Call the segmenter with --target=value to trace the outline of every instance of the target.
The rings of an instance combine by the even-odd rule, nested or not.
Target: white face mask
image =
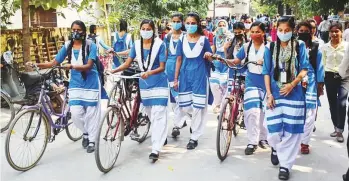
[[[252,24],[244,23],[245,29],[250,29]]]
[[[149,39],[153,37],[153,30],[148,31],[144,30],[142,30],[141,29],[140,34],[143,39]]]

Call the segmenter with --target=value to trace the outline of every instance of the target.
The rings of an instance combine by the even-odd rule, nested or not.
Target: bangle
[[[273,95],[272,94],[268,94],[267,97],[268,98],[273,97]]]
[[[294,87],[291,81],[290,85],[294,88],[295,86]]]

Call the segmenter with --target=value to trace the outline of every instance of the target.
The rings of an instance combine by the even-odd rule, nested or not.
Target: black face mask
[[[298,33],[298,39],[303,41],[306,42],[310,41],[312,39],[311,34],[312,33]]]
[[[243,34],[239,34],[234,36],[238,39],[242,39],[243,38]]]
[[[204,29],[206,29],[207,25],[202,25],[200,26]]]
[[[80,33],[80,32],[75,31],[71,33],[71,36],[73,40],[81,40],[85,38],[85,37],[84,33]]]

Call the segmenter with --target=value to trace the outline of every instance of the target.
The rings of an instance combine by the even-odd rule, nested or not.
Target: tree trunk
[[[30,48],[31,42],[30,27],[29,22],[30,24],[30,13],[29,4],[29,0],[22,0],[21,6],[22,14],[22,26],[23,46],[23,59],[24,63],[30,61]]]
[[[279,0],[278,5],[278,14],[281,16],[285,15],[284,14],[284,6],[281,0],[280,2]]]

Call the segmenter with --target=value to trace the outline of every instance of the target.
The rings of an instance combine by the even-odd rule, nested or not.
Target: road
[[[189,138],[189,131],[188,127],[182,130],[182,134],[176,141],[170,137],[171,128],[169,128],[168,145],[164,147],[161,153],[159,161],[154,164],[149,161],[148,156],[151,150],[149,137],[142,145],[132,141],[127,137],[122,146],[120,154],[114,169],[107,174],[101,173],[96,166],[94,154],[88,154],[81,146],[81,141],[75,143],[69,140],[66,135],[62,133],[56,137],[56,141],[49,144],[44,155],[36,167],[26,172],[18,172],[12,169],[7,163],[4,152],[4,140],[6,133],[1,134],[1,180],[6,181],[98,181],[111,180],[134,181],[138,180],[147,181],[178,181],[182,180],[201,181],[226,180],[253,181],[276,181],[278,171],[277,167],[272,166],[270,162],[270,150],[266,150],[258,149],[254,155],[250,156],[244,156],[244,150],[247,143],[246,133],[243,130],[237,137],[233,139],[230,151],[227,159],[223,163],[217,158],[215,145],[217,121],[216,120],[217,115],[212,114],[212,110],[209,110],[208,121],[206,128],[205,133],[199,141],[199,146],[194,150],[190,151],[186,150],[186,145]],[[322,97],[323,106],[319,110],[318,119],[316,123],[317,131],[313,134],[311,142],[311,155],[299,155],[293,168],[291,175],[291,180],[298,181],[342,181],[341,176],[348,167],[348,159],[345,143],[339,144],[333,139],[328,136],[333,130],[326,98]],[[173,114],[169,114],[170,124],[172,124]]]

